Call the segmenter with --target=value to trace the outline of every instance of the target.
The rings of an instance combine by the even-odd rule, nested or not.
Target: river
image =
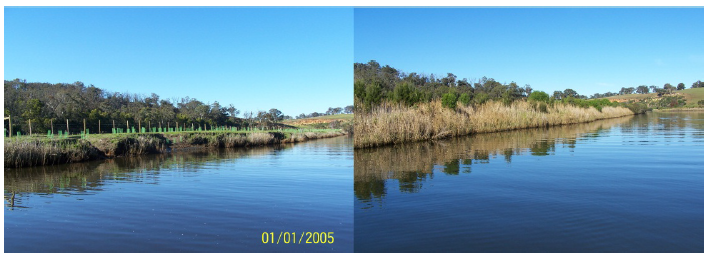
[[[352,138],[348,137],[337,137],[293,144],[247,149],[216,149],[121,158],[72,164],[4,170],[4,216],[5,252],[353,252],[352,174],[353,166]],[[281,232],[295,232],[298,238],[305,232],[331,232],[332,243],[306,244],[307,237],[296,243],[285,244],[283,238],[276,244],[271,240],[264,244],[263,232],[274,232],[277,240]]]
[[[581,124],[484,134],[438,141],[415,143],[355,151],[355,173],[354,204],[356,252],[704,252],[703,155],[704,141],[703,112],[655,113],[604,120]]]

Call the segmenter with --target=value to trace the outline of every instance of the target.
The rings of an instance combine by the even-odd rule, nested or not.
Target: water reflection
[[[422,189],[425,182],[439,173],[445,175],[471,174],[477,164],[489,164],[491,159],[502,157],[507,163],[511,163],[514,157],[525,154],[542,157],[554,155],[559,149],[573,153],[578,142],[596,140],[610,132],[611,128],[618,127],[621,134],[619,143],[626,145],[636,145],[655,144],[678,138],[689,140],[703,142],[703,132],[691,132],[703,130],[703,112],[687,112],[685,113],[650,113],[645,115],[624,117],[579,124],[476,135],[441,141],[411,143],[386,147],[362,149],[355,149],[355,174],[354,187],[355,197],[362,202],[361,208],[366,209],[376,205],[380,205],[387,192],[387,183],[398,183],[398,190],[405,193],[415,193]]]
[[[185,175],[196,175],[202,166],[216,162],[235,161],[241,158],[263,155],[273,155],[280,154],[294,146],[290,144],[265,147],[260,147],[248,149],[210,149],[206,148],[190,152],[180,152],[129,157],[122,157],[113,159],[51,166],[42,166],[12,169],[8,168],[4,169],[4,197],[6,207],[10,210],[24,208],[23,201],[33,194],[43,197],[51,197],[56,195],[73,196],[94,195],[101,192],[106,184],[120,182],[139,183],[151,185],[160,185],[160,171],[178,171]]]

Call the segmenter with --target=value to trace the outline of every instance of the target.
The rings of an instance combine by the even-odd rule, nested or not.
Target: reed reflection
[[[360,149],[355,149],[355,175],[354,188],[356,198],[365,204],[364,209],[371,207],[375,201],[380,203],[386,195],[387,183],[397,182],[399,191],[406,193],[415,193],[421,190],[426,180],[431,179],[438,173],[445,175],[456,175],[472,173],[475,165],[489,163],[492,158],[503,157],[506,162],[511,164],[514,156],[526,154],[542,157],[555,155],[558,150],[574,151],[578,142],[595,140],[609,132],[612,127],[618,127],[621,135],[619,139],[621,144],[636,145],[654,144],[677,136],[690,140],[703,140],[703,134],[699,133],[684,132],[684,130],[703,130],[703,112],[664,113],[656,112],[637,116],[630,116],[596,121],[587,123],[474,135],[446,140],[414,143],[384,147]],[[629,133],[635,136],[622,136]]]
[[[540,157],[554,155],[556,151],[561,149],[573,151],[577,142],[585,140],[594,140],[614,126],[631,123],[633,116],[624,117],[579,124],[493,133],[454,138],[447,140],[413,143],[376,148],[359,149],[355,150],[355,175],[354,188],[356,198],[366,204],[365,209],[370,207],[376,202],[380,202],[386,196],[387,182],[397,182],[399,191],[406,193],[415,193],[421,190],[426,180],[431,179],[438,173],[445,175],[459,175],[472,173],[476,165],[489,163],[492,158],[502,157],[507,163],[511,163],[515,155],[527,154]]]
[[[259,147],[249,149],[237,148],[227,148],[223,149],[211,148],[201,148],[188,152],[177,152],[165,154],[144,155],[129,157],[121,157],[112,159],[51,166],[39,166],[35,167],[4,169],[4,192],[5,204],[8,209],[25,208],[22,203],[26,195],[33,194],[44,196],[65,195],[93,195],[103,191],[103,186],[111,182],[127,182],[154,185],[160,185],[160,172],[169,171],[178,171],[186,175],[198,175],[202,167],[208,164],[226,161],[233,161],[246,157],[278,154],[293,147],[289,144],[275,146]]]

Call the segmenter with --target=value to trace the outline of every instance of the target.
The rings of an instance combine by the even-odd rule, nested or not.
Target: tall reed
[[[440,101],[433,101],[409,107],[398,104],[384,103],[367,113],[359,112],[355,114],[354,137],[354,147],[361,148],[415,141],[445,138],[445,137],[537,127],[588,122],[601,119],[618,117],[634,114],[629,109],[622,107],[604,107],[600,112],[594,108],[584,108],[558,103],[542,109],[538,104],[524,101],[517,101],[507,105],[500,102],[490,102],[477,106],[467,106],[457,105],[455,109],[444,108]]]

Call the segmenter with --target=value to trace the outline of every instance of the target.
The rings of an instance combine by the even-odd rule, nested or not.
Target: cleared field
[[[300,126],[314,124],[325,123],[329,123],[333,121],[340,120],[338,121],[348,122],[354,119],[354,114],[339,114],[335,115],[330,115],[322,116],[311,118],[298,119],[284,120],[283,124],[296,126]]]
[[[687,102],[687,105],[692,106],[696,106],[698,101],[704,99],[704,88],[689,88],[691,89],[680,90],[675,93],[684,96]],[[631,100],[654,99],[661,99],[657,95],[657,93],[649,93],[647,94],[638,94],[618,95],[609,97],[605,97],[610,100],[618,100],[622,101]]]
[[[704,100],[704,88],[690,88],[692,89],[688,89],[677,91],[681,94],[684,95],[687,100],[687,103],[696,103],[700,100]]]
[[[285,120],[284,123],[301,121],[302,120],[331,120],[336,119],[351,120],[354,118],[354,114],[337,114],[335,115],[328,115],[311,118],[297,119]]]
[[[616,99],[614,100],[639,100],[647,98],[659,98],[656,93],[649,93],[647,94],[634,94],[618,95],[609,97],[605,97],[610,100]]]

